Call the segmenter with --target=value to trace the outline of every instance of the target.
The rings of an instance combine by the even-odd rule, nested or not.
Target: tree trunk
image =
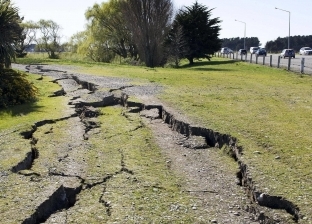
[[[50,58],[52,59],[56,59],[57,57],[54,51],[51,51]]]
[[[195,58],[191,57],[189,59],[188,57],[189,63],[190,65],[194,64],[194,60],[193,59]]]

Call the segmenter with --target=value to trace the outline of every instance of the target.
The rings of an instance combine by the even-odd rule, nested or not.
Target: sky
[[[288,37],[289,31],[289,14],[290,16],[290,35],[312,35],[312,18],[311,14],[312,4],[311,0],[242,0],[198,0],[198,2],[212,10],[211,18],[219,17],[222,21],[221,24],[220,38],[226,38],[239,37],[244,38],[244,29],[246,23],[246,37],[258,37],[263,47],[267,41],[274,40],[279,37]],[[62,41],[68,41],[71,36],[77,32],[85,30],[85,26],[87,22],[84,15],[87,9],[97,3],[104,2],[108,0],[11,0],[19,9],[20,15],[24,17],[24,21],[33,21],[37,22],[41,19],[48,20],[52,20],[61,26],[61,31]],[[191,6],[196,0],[173,0],[174,8],[177,10],[184,6]],[[275,9],[275,7],[282,9],[287,11]]]

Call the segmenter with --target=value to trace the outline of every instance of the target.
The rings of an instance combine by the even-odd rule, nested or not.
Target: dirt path
[[[170,223],[291,223],[293,216],[283,210],[273,210],[265,206],[260,206],[261,200],[257,201],[261,192],[252,191],[253,186],[242,176],[236,173],[243,173],[236,160],[238,155],[233,155],[228,149],[236,146],[230,136],[221,136],[211,131],[212,138],[203,137],[207,130],[201,127],[192,127],[187,117],[159,101],[155,96],[163,88],[149,84],[139,86],[131,84],[131,80],[125,79],[76,74],[73,67],[40,65],[25,66],[15,65],[15,67],[33,73],[51,77],[63,88],[54,94],[68,97],[69,103],[63,118],[56,120],[37,122],[35,129],[24,132],[24,137],[31,140],[31,150],[24,159],[14,168],[12,173],[2,170],[1,179],[3,192],[7,192],[9,187],[14,185],[12,192],[18,192],[18,186],[29,186],[33,191],[12,198],[6,207],[20,212],[12,222],[9,210],[3,209],[2,214],[6,223],[86,223],[157,223],[161,222]],[[102,127],[105,115],[99,114],[95,107],[115,107],[120,104],[128,107],[121,114],[126,120],[122,123],[131,127],[131,139],[138,129],[145,127],[152,131],[154,140],[161,149],[165,170],[179,177],[180,197],[187,197],[190,203],[170,201],[170,194],[166,192],[159,193],[164,188],[142,178],[142,183],[138,184],[136,179],[145,172],[127,162],[132,155],[120,148],[115,150],[113,155],[103,153],[92,146],[93,143],[114,145],[116,141],[122,142],[121,137],[111,143]],[[165,210],[162,219],[157,219],[162,215],[149,216],[140,211],[145,209],[134,205],[121,205],[132,199],[126,199],[127,190],[119,192],[119,196],[112,186],[123,183],[127,186],[130,181],[132,187],[152,186],[153,191],[160,194],[154,200],[168,200],[169,205]],[[135,103],[127,100],[129,96],[136,96],[142,103]],[[117,121],[106,129],[114,128],[118,129]],[[185,214],[191,217],[189,222],[184,218]],[[58,137],[60,131],[65,132],[62,138]],[[140,119],[132,118],[132,113]],[[144,213],[154,213],[150,209]],[[41,152],[42,147],[47,150]],[[107,195],[110,191],[113,196]],[[104,168],[103,161],[107,164]],[[20,132],[16,130],[11,133]],[[117,211],[122,211],[119,215]]]

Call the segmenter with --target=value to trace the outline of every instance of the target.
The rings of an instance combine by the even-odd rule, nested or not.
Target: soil
[[[83,162],[77,160],[77,155],[89,150],[87,139],[98,132],[96,121],[96,107],[106,106],[119,104],[128,107],[129,111],[140,113],[142,122],[151,129],[157,144],[162,150],[163,155],[166,159],[167,168],[181,178],[181,191],[186,192],[193,200],[192,209],[203,223],[288,223],[293,222],[293,216],[282,209],[276,210],[261,205],[261,200],[257,201],[254,195],[259,196],[259,192],[249,192],[253,186],[242,184],[244,178],[238,174],[242,168],[238,158],[228,151],[217,142],[209,142],[205,137],[191,133],[175,123],[171,122],[172,117],[182,123],[189,125],[193,123],[186,115],[157,99],[157,95],[163,88],[149,83],[145,85],[133,85],[129,79],[102,77],[76,73],[75,67],[66,66],[36,65],[23,66],[15,64],[15,68],[39,75],[52,77],[62,88],[54,96],[63,95],[68,96],[69,104],[64,110],[64,125],[70,130],[75,130],[75,132],[67,132],[67,138],[53,142],[49,141],[51,148],[56,148],[54,161],[49,161],[49,166],[44,163],[36,163],[32,170],[40,170],[40,175],[32,172],[26,164],[28,160],[36,160],[36,151],[32,149],[32,153],[13,169],[14,173],[21,173],[19,182],[25,182],[30,175],[33,181],[41,180],[45,174],[51,178],[43,180],[47,187],[42,190],[38,189],[38,194],[35,199],[31,196],[20,197],[24,201],[31,211],[19,216],[22,223],[67,223],[67,214],[61,211],[75,202],[68,200],[64,205],[56,201],[50,202],[54,204],[54,212],[47,210],[39,199],[40,195],[45,198],[51,198],[51,192],[62,198],[81,190],[79,183],[88,175]],[[44,121],[42,125],[38,123],[36,128],[43,128],[45,133],[52,132],[57,128],[52,121]],[[9,181],[11,174],[1,169],[1,182]],[[77,108],[81,108],[79,114],[88,118],[85,123],[81,123],[81,118],[73,116],[77,112]],[[101,180],[95,178],[88,184],[95,188]],[[25,137],[50,138],[47,136],[32,136],[32,133],[25,133]],[[140,103],[130,102],[133,96],[139,99]],[[41,207],[48,215],[38,215],[42,212]],[[34,146],[39,143],[33,142]],[[170,118],[168,123],[168,113]],[[64,181],[64,176],[68,178]],[[28,214],[33,214],[29,218]]]

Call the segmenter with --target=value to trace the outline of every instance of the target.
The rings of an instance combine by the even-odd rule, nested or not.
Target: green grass
[[[102,217],[102,222],[112,222],[131,223],[139,220],[144,223],[154,222],[161,223],[173,222],[190,223],[199,223],[200,218],[196,217],[196,211],[191,210],[191,198],[187,193],[180,191],[181,180],[177,177],[167,168],[165,159],[160,150],[156,145],[150,130],[144,126],[138,114],[128,114],[124,116],[125,111],[119,107],[106,107],[101,109],[102,115],[98,117],[101,127],[101,132],[97,132],[89,138],[90,149],[84,157],[88,166],[88,175],[100,180],[107,175],[114,174],[105,184],[105,193],[103,194],[103,189],[98,189],[99,193],[95,193],[90,196],[91,192],[85,191],[79,196],[79,205],[83,207],[86,214],[82,216],[81,213],[76,211],[79,207],[73,209],[70,219],[74,219],[79,223],[89,220],[93,220],[98,223],[97,217]],[[109,201],[112,205],[112,213],[110,217],[105,216],[102,208],[89,214],[90,202],[90,197],[94,198],[96,203],[102,193],[102,200]],[[180,209],[172,212],[168,212],[171,206],[176,204],[180,205]],[[122,166],[129,171],[121,171]]]
[[[28,53],[26,57],[22,58],[16,58],[16,63],[23,64],[39,64],[37,63],[46,64],[56,64],[54,63],[61,64],[73,64],[78,65],[91,66],[95,64],[100,64],[102,63],[92,61],[92,60],[84,56],[73,53],[66,52],[64,53],[60,53],[58,56],[60,57],[57,59],[52,59],[48,58],[48,53],[43,53],[35,52],[33,53]]]
[[[250,168],[252,176],[261,190],[273,195],[281,195],[297,204],[303,213],[307,215],[312,214],[310,203],[312,196],[312,174],[310,170],[312,159],[312,140],[311,136],[312,130],[312,80],[311,76],[301,75],[283,70],[245,63],[232,61],[227,59],[213,58],[211,62],[204,61],[196,62],[194,66],[184,64],[179,69],[165,68],[150,68],[124,65],[89,63],[75,63],[83,73],[107,76],[126,77],[133,78],[135,82],[150,82],[160,84],[165,87],[164,92],[159,96],[163,101],[180,110],[192,120],[195,124],[237,137],[239,143],[243,148],[243,159]]]
[[[163,101],[182,111],[196,123],[201,126],[237,137],[239,143],[244,149],[243,159],[251,169],[253,178],[264,192],[274,195],[281,195],[297,204],[306,215],[312,213],[311,208],[307,204],[312,196],[312,175],[310,171],[310,165],[312,161],[312,141],[311,137],[312,127],[312,81],[311,76],[304,76],[278,69],[227,60],[214,58],[212,62],[198,62],[193,66],[185,65],[180,69],[138,67],[113,65],[109,64],[89,66],[80,68],[82,72],[108,76],[128,77],[141,80],[160,84],[165,87],[165,92],[159,96]]]
[[[32,74],[29,74],[25,77],[38,88],[38,101],[15,106],[3,109],[0,110],[0,131],[4,129],[11,128],[23,124],[32,124],[37,121],[45,119],[52,119],[61,117],[64,112],[64,107],[67,103],[65,97],[48,97],[54,92],[60,89],[60,85],[52,83],[50,78],[44,77],[42,81],[37,79],[41,76]]]

